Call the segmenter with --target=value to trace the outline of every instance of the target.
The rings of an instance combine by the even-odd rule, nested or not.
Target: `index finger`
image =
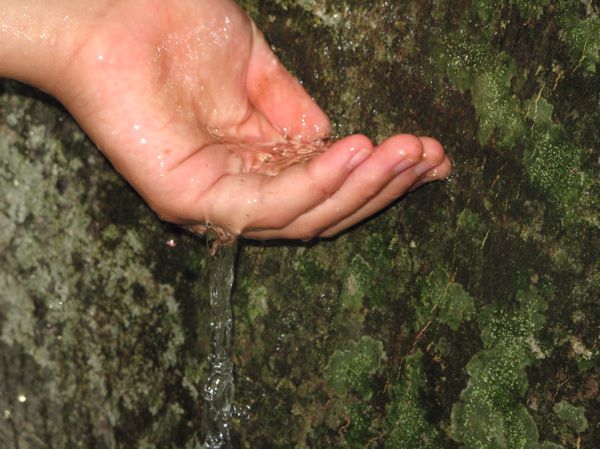
[[[338,191],[350,173],[371,155],[373,148],[370,139],[360,135],[355,135],[337,142],[324,153],[305,163],[292,165],[275,176],[254,173],[227,175],[222,177],[199,198],[196,216],[199,220],[219,225],[235,235],[239,235],[248,230],[275,229],[284,227],[301,215],[324,201]]]

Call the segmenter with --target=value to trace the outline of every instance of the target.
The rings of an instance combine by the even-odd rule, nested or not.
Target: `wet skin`
[[[161,218],[202,234],[208,227],[218,230],[223,240],[240,235],[254,239],[308,239],[318,236],[329,237],[365,219],[424,183],[447,177],[452,167],[440,144],[432,138],[397,134],[376,146],[365,136],[353,135],[332,143],[329,139],[330,120],[276,58],[260,32],[236,3],[228,0],[123,0],[101,2],[89,12],[65,16],[71,47],[64,58],[57,59],[54,77],[40,79],[35,73],[20,78],[45,89],[61,100],[97,145]]]

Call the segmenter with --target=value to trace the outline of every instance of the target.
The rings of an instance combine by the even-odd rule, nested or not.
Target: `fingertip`
[[[351,154],[357,152],[361,150],[365,150],[369,152],[373,152],[374,148],[373,144],[367,136],[359,134],[348,136],[337,141],[332,144],[328,152],[332,151],[347,152]]]
[[[447,179],[451,175],[452,171],[452,164],[450,160],[447,156],[444,156],[442,162],[438,165],[431,169],[422,176],[410,187],[409,191],[412,192],[416,190],[422,186],[429,183],[437,181],[443,181]]]
[[[436,172],[435,174],[437,179],[443,180],[447,178],[451,175],[452,171],[452,165],[451,160],[447,157],[449,156],[445,156],[443,162],[435,168]]]
[[[315,176],[331,176],[331,170],[349,173],[371,156],[373,152],[373,145],[370,139],[363,135],[353,135],[342,139],[332,144],[330,148],[321,155],[311,161],[311,171],[318,172]]]
[[[373,144],[371,140],[367,136],[360,134],[353,134],[355,135],[348,136],[336,142],[335,145],[346,146],[357,148],[364,148],[368,149],[372,151],[373,149]]]
[[[423,157],[424,153],[424,146],[422,140],[415,136],[410,134],[400,134],[389,138],[378,146],[377,151],[379,151],[383,149],[396,151],[401,159],[416,162],[420,161]]]
[[[445,152],[443,147],[439,141],[433,138],[429,137],[419,137],[419,139],[422,143],[423,149],[423,158],[429,160],[433,164],[441,164],[444,160],[445,156]]]

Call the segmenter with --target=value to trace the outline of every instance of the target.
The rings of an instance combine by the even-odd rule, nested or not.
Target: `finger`
[[[421,138],[423,145],[423,160],[417,165],[400,174],[396,179],[382,190],[379,195],[360,209],[335,225],[321,232],[319,236],[324,237],[331,237],[348,228],[366,219],[386,207],[405,194],[413,187],[414,183],[419,181],[424,175],[440,166],[439,173],[441,175],[450,170],[450,166],[442,167],[446,158],[443,148],[437,140],[426,137]]]
[[[424,138],[417,139],[413,136],[396,136],[383,143],[369,160],[360,166],[349,178],[340,191],[330,198],[327,202],[304,215],[284,229],[248,234],[249,238],[263,239],[282,238],[300,238],[305,240],[318,235],[329,237],[361,221],[382,209],[403,195],[428,171],[434,166],[437,166],[444,155],[441,145],[432,139]],[[380,174],[379,180],[384,184],[379,190],[369,187],[365,189],[361,188],[365,184],[365,179],[370,173],[367,169],[367,165],[375,160],[377,154],[388,158],[396,146],[413,149],[408,151],[413,160],[417,155],[421,156],[417,151],[422,151],[422,161],[410,163],[410,159],[390,161],[398,164],[396,170],[390,170],[390,165],[387,166],[388,171]],[[335,220],[331,211],[345,210],[345,214],[339,216]],[[355,185],[352,181],[357,181]]]
[[[452,171],[452,164],[449,158],[446,156],[441,164],[435,167],[420,178],[416,181],[414,185],[410,187],[409,192],[413,192],[422,186],[431,182],[439,180],[443,180],[449,177]]]
[[[312,141],[329,135],[330,125],[329,119],[304,89],[296,78],[292,76],[273,53],[261,32],[253,24],[253,44],[248,67],[247,80],[248,97],[250,101],[259,112],[269,120],[271,124],[283,134],[290,138],[302,141]]]
[[[352,173],[339,191],[329,199],[308,212],[283,229],[271,231],[268,238],[272,238],[275,233],[278,237],[308,239],[317,235],[324,230],[334,225],[361,208],[379,194],[381,190],[401,173],[418,163],[422,159],[423,148],[420,140],[412,135],[399,135],[387,140],[374,151],[373,155]],[[250,237],[257,237],[256,233]]]
[[[197,219],[219,225],[237,235],[249,229],[283,228],[298,217],[326,200],[338,190],[352,171],[372,154],[372,145],[369,139],[363,136],[355,135],[337,142],[325,152],[306,163],[293,165],[285,169],[277,176],[269,176],[253,173],[223,176],[200,198]]]

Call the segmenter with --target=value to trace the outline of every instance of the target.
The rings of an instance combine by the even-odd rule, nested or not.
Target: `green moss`
[[[491,48],[489,42],[484,39],[477,39],[477,36],[469,33],[467,29],[460,29],[440,36],[442,40],[434,50],[434,63],[439,71],[447,73],[450,80],[457,89],[466,90],[470,88],[478,75],[482,73],[491,66],[493,62],[490,57]]]
[[[545,442],[541,444],[540,449],[565,449],[564,446],[555,443],[549,442]]]
[[[587,350],[584,352],[579,354],[575,353],[575,358],[578,367],[581,372],[585,372],[597,367],[600,366],[600,349],[598,347],[593,351]]]
[[[489,22],[492,18],[496,19],[501,15],[503,8],[513,6],[517,8],[519,12],[524,18],[539,19],[543,15],[545,7],[549,4],[550,0],[475,0],[473,6],[478,16],[484,21]]]
[[[343,309],[358,310],[362,307],[364,298],[368,290],[368,275],[366,275],[370,270],[371,268],[365,260],[359,253],[352,259],[344,285],[341,297]]]
[[[366,402],[353,402],[344,409],[344,423],[342,423],[342,431],[344,439],[348,446],[352,448],[361,449],[367,446],[369,442],[375,440],[378,432],[379,420],[379,413]]]
[[[414,262],[407,245],[402,243],[398,237],[389,237],[379,233],[375,234],[365,233],[366,235],[357,254],[353,255],[348,268],[346,270],[346,281],[342,296],[343,306],[355,311],[360,310],[361,305],[368,302],[371,306],[389,310],[390,305],[399,302],[408,287],[407,282],[414,266]]]
[[[563,128],[553,121],[553,105],[539,94],[522,104],[518,97],[512,93],[513,80],[518,76],[515,61],[509,54],[502,52],[495,53],[492,44],[494,38],[483,31],[474,34],[461,30],[448,34],[441,50],[438,46],[437,64],[446,72],[451,82],[457,89],[470,91],[478,120],[477,138],[481,145],[492,143],[499,149],[508,149],[518,145],[525,147],[523,162],[531,182],[543,191],[563,215],[576,202],[590,202],[588,191],[591,183],[589,174],[581,168],[587,150],[574,144]],[[579,62],[595,68],[600,48],[600,37],[596,36],[600,29],[597,18],[576,22],[571,18],[563,33],[572,51],[579,55]],[[518,2],[514,4],[525,17],[534,17],[540,14],[540,9],[546,2]],[[477,15],[488,21],[498,8],[490,2],[480,1],[474,5]],[[534,123],[534,132],[528,132],[526,126],[527,118]]]
[[[355,394],[364,399],[368,400],[373,395],[371,380],[371,376],[379,370],[381,362],[385,355],[382,342],[375,340],[368,336],[364,336],[357,342],[351,342],[347,350],[336,350],[331,356],[325,370],[325,376],[329,385],[335,392],[338,396],[345,396],[349,394]]]
[[[562,401],[555,404],[554,411],[561,421],[572,430],[577,433],[581,433],[587,430],[589,425],[585,415],[585,409],[582,407],[577,407],[565,401]]]
[[[493,16],[497,14],[500,8],[498,7],[497,2],[493,2],[489,0],[473,0],[473,7],[476,12],[477,16],[482,20],[486,22],[490,21]]]
[[[533,121],[535,125],[545,130],[551,130],[555,125],[553,121],[553,114],[554,106],[551,104],[544,98],[539,95],[537,95],[524,103],[524,108],[527,118]]]
[[[422,364],[423,353],[417,352],[406,357],[404,361],[404,372],[401,378],[389,387],[389,402],[386,408],[384,431],[385,432],[384,445],[385,449],[434,449],[443,447],[440,433],[432,424],[428,422],[421,398],[426,385],[426,379]]]
[[[524,165],[531,182],[542,190],[561,211],[565,212],[572,208],[574,204],[587,202],[587,196],[585,192],[589,189],[591,182],[587,172],[581,168],[586,151],[573,144],[569,139],[561,137],[558,132],[543,131],[535,129],[524,155]]]
[[[527,354],[531,349],[530,338],[540,331],[546,319],[544,313],[547,309],[547,303],[532,286],[529,290],[519,292],[516,296],[515,309],[487,307],[480,317],[482,330],[481,335],[485,348],[491,348],[497,346],[508,346]]]
[[[419,300],[415,305],[416,315],[417,319],[415,325],[417,330],[423,327],[432,320],[437,318],[440,322],[446,324],[453,330],[457,330],[463,321],[469,321],[475,312],[475,307],[473,298],[465,291],[461,285],[451,281],[447,273],[442,270],[437,269],[429,275],[422,288]]]
[[[539,20],[550,3],[550,0],[511,0],[510,3],[516,7],[524,18],[530,19],[534,19]]]
[[[476,77],[471,90],[473,101],[479,120],[478,139],[481,144],[485,144],[494,134],[497,139],[498,147],[509,148],[516,144],[523,136],[525,132],[524,118],[517,97],[510,93],[511,81],[515,74],[515,63],[502,53],[498,59],[499,64],[480,74]]]
[[[259,286],[250,290],[250,299],[248,303],[247,313],[249,318],[251,322],[255,322],[258,319],[264,317],[268,313],[267,290],[264,286]]]
[[[488,37],[483,33],[479,35],[470,33],[463,29],[443,37],[443,46],[437,49],[435,64],[446,72],[453,85],[460,90],[470,90],[477,116],[479,120],[478,139],[481,144],[487,143],[490,138],[495,135],[498,145],[502,148],[512,147],[525,133],[524,115],[518,98],[511,93],[511,83],[516,74],[516,64],[508,54],[502,52],[495,55]]]
[[[536,348],[535,339],[545,320],[542,313],[547,307],[545,301],[533,290],[518,294],[518,306],[511,310],[494,307],[487,308],[484,312],[481,324],[484,349],[473,357],[466,366],[470,377],[467,387],[460,394],[460,401],[453,406],[451,434],[454,439],[463,444],[465,449],[522,449],[539,447],[537,426],[525,407],[520,402],[523,398],[528,385],[526,369],[538,355]]]
[[[596,17],[591,17],[584,20],[573,20],[564,28],[561,34],[562,39],[566,42],[570,50],[570,54],[576,69],[580,69],[587,75],[595,74],[597,70],[597,66],[600,61],[600,18]]]

